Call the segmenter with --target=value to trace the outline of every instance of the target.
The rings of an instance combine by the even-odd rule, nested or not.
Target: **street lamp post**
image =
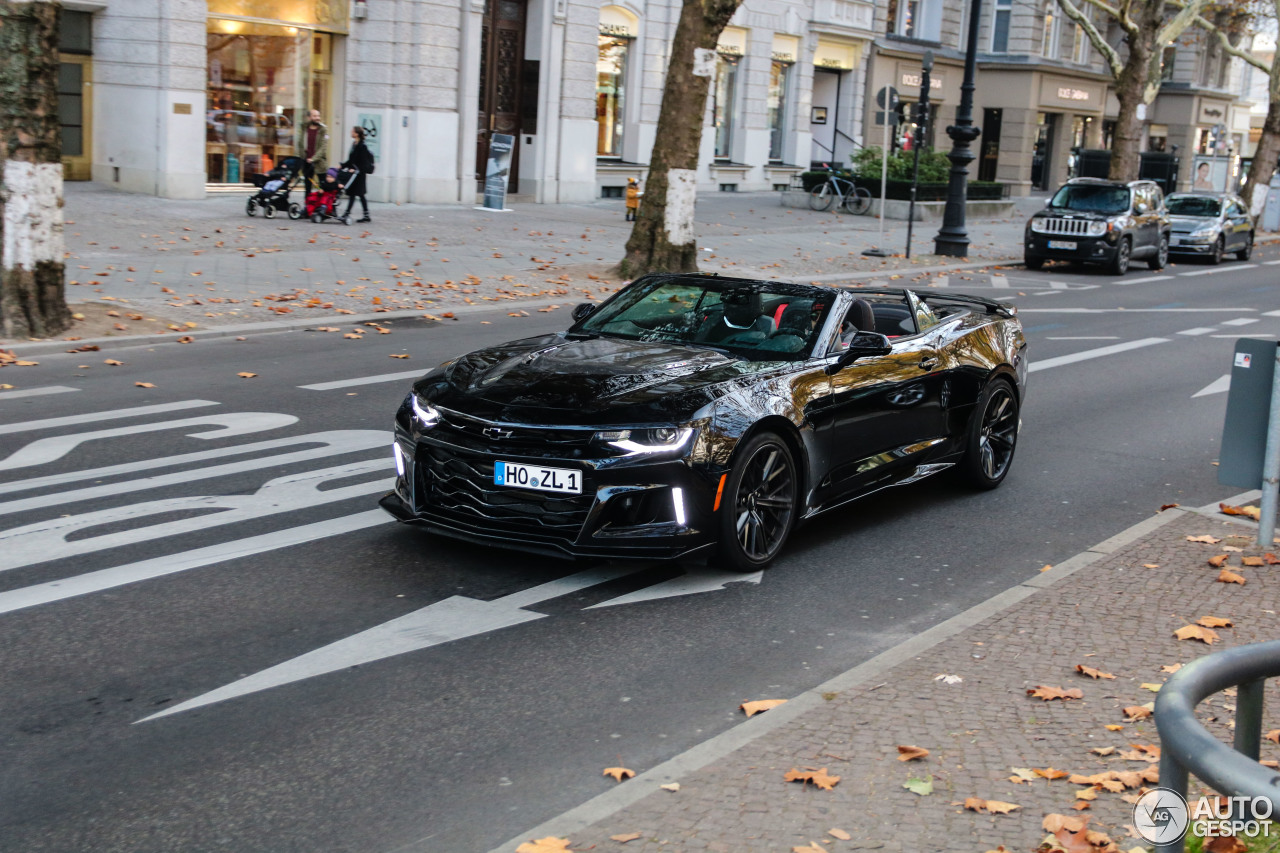
[[[965,208],[967,188],[967,165],[975,159],[970,145],[982,132],[972,123],[973,97],[975,86],[976,56],[982,0],[971,0],[969,16],[968,38],[960,102],[957,109],[955,124],[947,127],[947,132],[954,143],[948,157],[952,164],[942,226],[935,238],[935,251],[938,255],[961,257],[967,256],[970,243],[965,225]]]
[[[917,197],[920,148],[930,119],[930,107],[929,102],[932,70],[934,62],[933,51],[926,51],[922,58],[921,90],[917,108],[916,124],[913,136],[913,168],[908,217],[907,238],[905,256],[908,260],[911,256],[911,249],[914,219]]]

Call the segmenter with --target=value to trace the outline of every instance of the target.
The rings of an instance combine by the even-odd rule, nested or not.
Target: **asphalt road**
[[[1020,306],[1033,364],[1020,447],[1008,480],[994,493],[973,494],[942,478],[881,494],[824,516],[795,535],[782,559],[762,577],[729,579],[699,567],[570,564],[438,539],[381,518],[374,502],[390,481],[389,423],[410,381],[366,378],[422,369],[482,344],[563,327],[565,312],[514,319],[501,312],[440,325],[397,319],[355,341],[336,333],[291,332],[40,356],[38,367],[5,369],[0,380],[20,387],[0,394],[0,849],[4,851],[308,851],[485,851],[613,785],[600,770],[619,764],[641,771],[739,723],[741,701],[795,695],[1148,516],[1163,503],[1202,504],[1240,491],[1215,482],[1233,339],[1280,336],[1279,255],[1267,248],[1249,264],[1179,264],[1158,275],[1136,270],[1124,278],[1066,268],[952,276],[932,285],[1010,298]],[[410,650],[391,648],[387,623],[416,625]]]

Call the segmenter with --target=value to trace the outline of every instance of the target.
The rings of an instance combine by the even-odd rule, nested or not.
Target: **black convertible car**
[[[391,515],[445,536],[563,556],[683,558],[706,553],[727,568],[753,572],[775,559],[796,522],[886,487],[911,483],[954,466],[974,487],[992,489],[1005,478],[1014,455],[1027,366],[1022,326],[1010,305],[979,298],[898,290],[873,291],[694,275],[649,275],[637,280],[600,305],[578,305],[570,330],[482,349],[445,363],[417,381],[394,418],[395,489],[379,502]]]

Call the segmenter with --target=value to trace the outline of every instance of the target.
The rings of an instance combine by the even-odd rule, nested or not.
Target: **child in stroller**
[[[339,216],[336,211],[339,199],[342,193],[355,179],[358,172],[353,169],[330,168],[318,180],[318,189],[307,196],[306,213],[315,224],[331,219],[339,220],[343,224],[350,224],[350,216]]]
[[[256,209],[261,208],[266,218],[273,218],[277,210],[287,212],[291,219],[300,219],[304,213],[302,205],[289,200],[290,191],[300,182],[303,160],[299,157],[285,157],[280,164],[265,175],[254,175],[253,180],[260,188],[258,192],[246,202],[246,213],[251,217],[256,215]]]

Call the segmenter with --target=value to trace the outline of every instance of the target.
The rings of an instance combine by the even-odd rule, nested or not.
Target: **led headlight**
[[[693,428],[660,427],[647,429],[600,431],[595,433],[595,440],[625,451],[630,455],[669,452],[681,450],[697,431]]]
[[[1109,228],[1109,223],[1105,221],[1092,221],[1088,225],[1087,235],[1091,237],[1097,237],[1105,235]]]
[[[1190,237],[1194,239],[1207,239],[1215,236],[1216,226],[1213,224],[1209,224],[1197,228],[1191,232]]]
[[[426,429],[436,426],[440,419],[439,411],[413,393],[409,396],[414,417],[420,428]]]
[[[1030,222],[1030,227],[1033,232],[1040,233],[1045,233],[1046,231],[1045,227],[1046,219],[1042,217],[1033,217]]]

